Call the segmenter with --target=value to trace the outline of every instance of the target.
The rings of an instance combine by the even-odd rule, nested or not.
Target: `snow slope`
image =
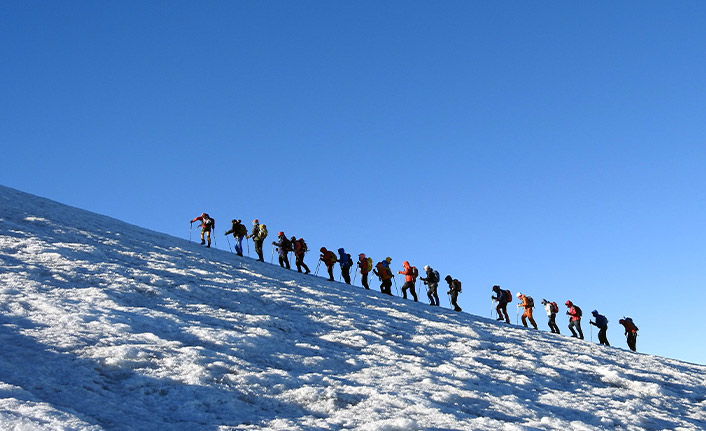
[[[368,430],[706,430],[705,367],[512,326],[482,318],[324,280],[201,246],[0,186],[0,430],[310,430],[347,429]],[[625,345],[614,323],[608,333],[614,345]],[[311,252],[306,261],[315,264],[316,255]]]

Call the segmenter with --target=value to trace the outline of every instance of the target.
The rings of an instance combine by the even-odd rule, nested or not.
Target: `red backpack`
[[[559,309],[558,306],[556,302],[551,302],[550,304],[550,308],[551,312],[556,313],[560,310]]]
[[[512,302],[512,294],[510,290],[504,290],[505,296],[508,303]]]

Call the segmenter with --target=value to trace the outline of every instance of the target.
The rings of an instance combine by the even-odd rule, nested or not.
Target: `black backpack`
[[[292,251],[292,244],[290,240],[285,237],[285,238],[282,239],[281,244],[283,250],[286,251]]]
[[[576,305],[573,305],[574,310],[575,308],[576,316],[578,317],[582,317],[582,311],[580,307]]]

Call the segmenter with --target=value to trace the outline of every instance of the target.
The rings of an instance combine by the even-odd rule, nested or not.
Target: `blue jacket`
[[[349,267],[353,265],[353,262],[350,255],[346,253],[345,252],[344,248],[339,248],[338,251],[340,258],[339,257],[339,262],[341,267]]]
[[[593,313],[592,313],[595,319],[595,326],[602,329],[603,328],[607,328],[608,323],[608,319],[604,316],[596,312],[595,312]]]

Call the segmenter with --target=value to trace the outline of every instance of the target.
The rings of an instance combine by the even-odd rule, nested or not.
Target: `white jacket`
[[[545,309],[548,317],[553,317],[551,316],[556,314],[556,313],[552,311],[550,302],[547,302],[544,306]]]

